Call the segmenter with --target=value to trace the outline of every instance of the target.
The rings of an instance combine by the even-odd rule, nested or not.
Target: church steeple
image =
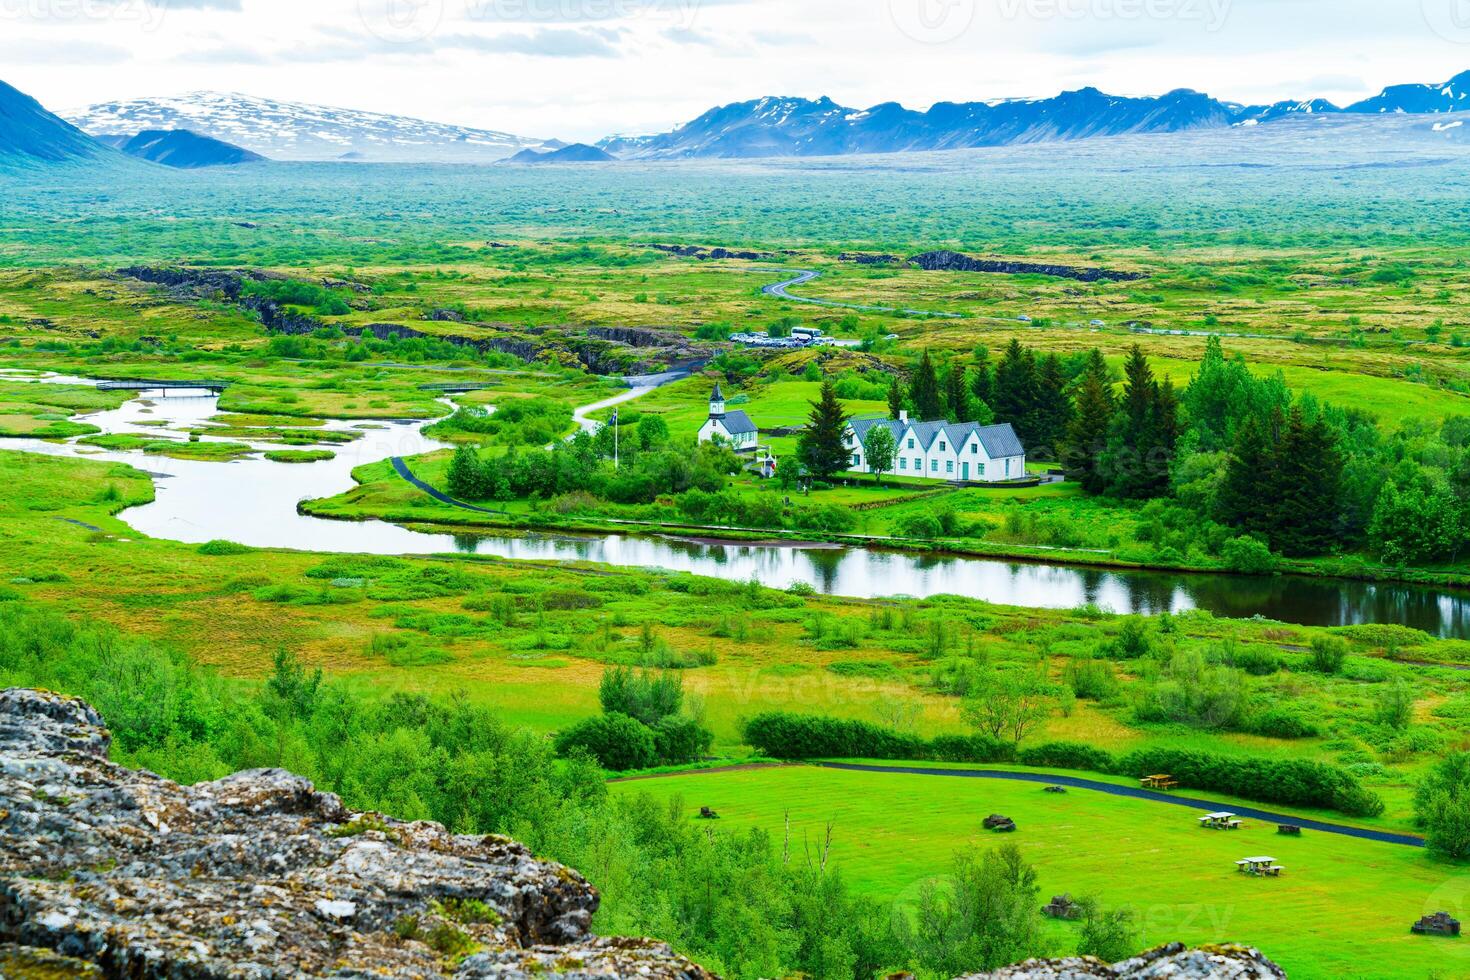
[[[717,382],[710,398],[710,419],[720,419],[725,417],[725,400],[718,382]]]

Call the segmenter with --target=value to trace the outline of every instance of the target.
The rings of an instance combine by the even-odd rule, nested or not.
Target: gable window
[[[911,450],[915,448],[915,440],[911,437],[907,442],[907,447]]]
[[[943,452],[947,451],[947,446],[945,442],[941,440],[939,444],[939,451]]]

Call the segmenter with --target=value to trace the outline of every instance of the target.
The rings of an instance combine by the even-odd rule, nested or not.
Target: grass
[[[329,450],[277,450],[264,452],[264,458],[273,462],[296,464],[312,463],[334,459],[336,454]]]
[[[1470,971],[1470,951],[1455,943],[1410,935],[1408,926],[1427,911],[1460,909],[1470,893],[1470,880],[1415,849],[1308,832],[1301,839],[1281,837],[1257,820],[1238,833],[1200,830],[1193,810],[1073,789],[1065,795],[1046,794],[1038,784],[847,772],[801,767],[687,775],[617,785],[618,792],[648,792],[663,800],[678,800],[691,817],[706,805],[720,813],[722,829],[759,827],[781,841],[789,816],[792,851],[798,861],[820,843],[829,821],[835,829],[832,859],[852,885],[871,895],[913,902],[924,882],[943,877],[956,849],[1015,842],[1040,872],[1041,894],[1093,895],[1109,905],[1128,904],[1138,912],[1145,944],[1243,942],[1259,946],[1294,976],[1413,978]],[[1235,872],[1234,861],[1258,854],[1272,854],[1289,870],[1281,879],[1251,880]],[[982,830],[980,821],[992,812],[1016,819],[1020,831],[1002,838]],[[1058,953],[1069,953],[1076,942],[1075,926],[1051,922],[1046,930]]]

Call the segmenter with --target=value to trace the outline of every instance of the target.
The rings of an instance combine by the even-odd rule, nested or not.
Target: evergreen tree
[[[1240,426],[1227,462],[1226,471],[1216,495],[1216,516],[1221,522],[1245,532],[1269,537],[1269,522],[1261,495],[1264,487],[1274,479],[1270,473],[1276,458],[1274,445],[1266,426],[1256,419],[1248,418]]]
[[[1115,409],[1114,397],[1105,359],[1098,349],[1092,349],[1082,375],[1074,413],[1068,426],[1062,459],[1068,478],[1079,482],[1088,494],[1100,494],[1106,489],[1106,480],[1100,471],[1100,459],[1107,445],[1108,431]]]
[[[946,418],[951,421],[960,422],[969,422],[974,420],[970,394],[966,381],[963,367],[957,363],[952,363],[946,376],[945,385]]]
[[[1343,464],[1334,435],[1322,418],[1308,423],[1301,406],[1292,409],[1276,449],[1263,501],[1268,523],[1267,534],[1274,549],[1289,557],[1321,554],[1330,551],[1335,540]]]
[[[823,384],[819,401],[813,402],[808,424],[799,441],[798,455],[810,474],[818,479],[826,480],[850,467],[850,455],[844,439],[848,418],[829,380]]]
[[[1013,338],[996,368],[993,383],[993,400],[990,404],[998,421],[1011,423],[1024,443],[1028,445],[1036,444],[1040,438],[1040,388],[1035,355]]]
[[[1067,377],[1060,357],[1052,353],[1041,359],[1038,369],[1038,395],[1037,418],[1038,422],[1037,449],[1043,458],[1056,458],[1059,454],[1073,414],[1073,404],[1067,389]]]
[[[927,349],[921,355],[920,362],[912,380],[910,388],[910,398],[919,421],[931,421],[940,419],[944,412],[942,397],[936,371]]]
[[[1170,470],[1178,431],[1177,398],[1171,385],[1159,386],[1140,346],[1134,344],[1125,367],[1125,385],[1121,404],[1110,430],[1109,446],[1104,465],[1108,474],[1110,491],[1121,498],[1150,499],[1164,495],[1169,488]]]
[[[891,380],[887,399],[888,403],[889,417],[894,420],[898,420],[901,416],[905,406],[903,387],[901,381],[896,377]]]
[[[974,361],[968,373],[971,389],[972,400],[994,409],[994,374],[987,349],[979,346],[975,352]]]

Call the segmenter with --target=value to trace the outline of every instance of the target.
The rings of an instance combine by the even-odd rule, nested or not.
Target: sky
[[[1470,0],[0,0],[0,77],[58,112],[106,101],[209,90],[399,114],[538,137],[577,140],[667,130],[713,106],[768,95],[823,96],[859,109],[890,100],[921,110],[936,102],[1048,96],[1090,84],[1115,94],[1146,95],[1186,87],[1247,104],[1319,96],[1346,103],[1401,82],[1439,82],[1470,68]]]

